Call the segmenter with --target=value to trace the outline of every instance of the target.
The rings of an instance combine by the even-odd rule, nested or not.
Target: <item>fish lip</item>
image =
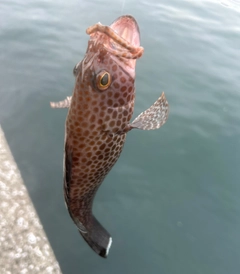
[[[130,15],[124,15],[119,17],[109,26],[117,33],[117,34],[127,41],[133,46],[135,47],[139,47],[140,45],[140,32],[138,24],[134,17]]]

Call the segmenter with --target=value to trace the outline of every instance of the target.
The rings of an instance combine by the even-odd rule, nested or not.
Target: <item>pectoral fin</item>
[[[68,96],[65,100],[57,102],[50,102],[51,109],[52,108],[69,108],[71,103],[72,96]]]
[[[164,91],[161,96],[152,106],[140,114],[130,125],[131,128],[135,128],[145,130],[152,130],[160,128],[166,121],[168,117],[169,111],[169,106],[165,96]]]
[[[80,66],[81,62],[80,62],[76,64],[73,69],[73,75],[76,77],[77,76],[79,72],[81,67]]]

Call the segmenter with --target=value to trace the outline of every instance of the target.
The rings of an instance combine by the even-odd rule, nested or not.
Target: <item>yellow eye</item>
[[[100,72],[97,76],[97,87],[101,90],[105,90],[110,86],[111,82],[111,76],[108,72],[104,71]]]

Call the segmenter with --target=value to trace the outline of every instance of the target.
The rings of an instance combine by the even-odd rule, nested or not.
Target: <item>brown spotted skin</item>
[[[133,113],[135,94],[134,81],[135,75],[134,71],[135,67],[130,69],[134,72],[130,74],[125,68],[128,63],[124,61],[116,54],[114,54],[106,48],[106,44],[110,42],[110,38],[106,34],[97,32],[92,34],[88,44],[88,48],[85,56],[81,63],[77,65],[75,73],[76,77],[76,81],[66,121],[65,158],[65,177],[64,184],[65,200],[70,214],[83,237],[94,250],[101,256],[106,257],[112,241],[107,231],[100,225],[92,214],[92,206],[95,193],[105,177],[118,159],[122,150],[126,137],[126,133],[129,129],[129,123]],[[98,75],[105,71],[110,74],[111,80],[110,86],[104,90],[98,89]]]
[[[71,180],[70,185],[65,185],[66,201],[72,216],[77,216],[83,224],[85,222],[86,214],[91,210],[93,197],[98,187],[117,160],[122,150],[126,137],[126,133],[120,134],[128,125],[133,113],[134,103],[134,79],[115,63],[104,48],[94,59],[92,64],[82,77],[81,69],[76,78],[76,82],[69,111],[66,122],[66,153],[71,156],[72,161],[71,166]],[[112,76],[112,84],[107,90],[101,91],[96,88],[94,83],[96,74],[102,70],[107,70]],[[94,54],[99,50],[92,47],[88,54]],[[87,65],[84,59],[80,65],[81,67]]]
[[[133,113],[135,96],[135,69],[136,59],[142,57],[143,49],[140,45],[139,29],[136,20],[131,16],[127,15],[117,18],[110,27],[104,26],[99,23],[87,29],[90,38],[84,59],[74,67],[74,73],[76,80],[72,97],[68,97],[63,101],[50,103],[52,108],[70,108],[66,120],[65,139],[64,174],[64,192],[66,204],[70,214],[84,239],[95,252],[103,257],[107,257],[112,241],[110,235],[96,219],[92,213],[93,200],[98,188],[120,156],[128,131],[134,128],[149,130],[160,128],[167,121],[169,110],[168,104],[164,92],[153,105],[142,113],[131,123],[130,122]]]

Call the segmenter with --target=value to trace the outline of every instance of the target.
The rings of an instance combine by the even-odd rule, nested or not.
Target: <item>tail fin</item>
[[[88,244],[96,253],[102,257],[107,258],[112,242],[112,239],[110,235],[97,220],[92,214],[92,220],[90,227],[87,231],[88,232],[84,233],[79,230],[80,233],[84,239]]]

